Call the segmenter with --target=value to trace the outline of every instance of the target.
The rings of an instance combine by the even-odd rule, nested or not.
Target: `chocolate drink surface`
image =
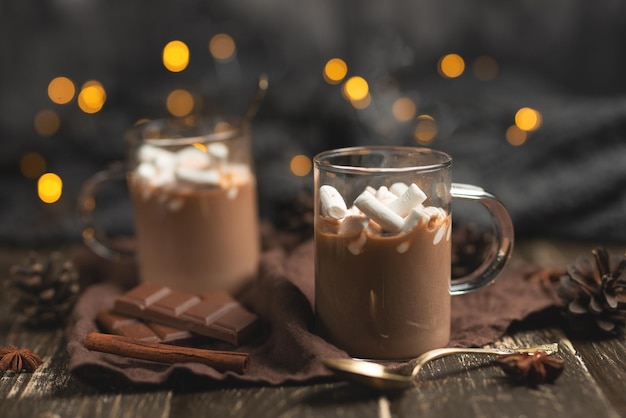
[[[396,234],[377,234],[368,229],[352,234],[340,234],[337,228],[321,219],[315,233],[316,293],[316,331],[354,357],[384,359],[404,359],[412,357],[431,349],[445,346],[449,340],[451,255],[450,236],[451,219],[448,215],[436,222],[422,222],[409,231]]]
[[[227,186],[195,184],[191,185],[179,184],[166,188],[155,188],[147,184],[138,177],[129,177],[129,186],[134,208],[135,221],[139,252],[138,257],[142,280],[169,286],[194,293],[216,290],[224,290],[234,294],[255,276],[260,252],[258,236],[257,208],[253,174],[234,176]]]

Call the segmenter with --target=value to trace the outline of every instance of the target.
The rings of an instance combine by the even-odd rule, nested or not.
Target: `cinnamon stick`
[[[174,346],[166,344],[142,341],[122,336],[116,335],[92,332],[85,337],[84,345],[87,349],[114,354],[122,356],[170,364],[195,362],[207,365],[221,372],[230,371],[243,374],[247,371],[249,362],[249,354],[237,352],[211,350],[188,347]]]

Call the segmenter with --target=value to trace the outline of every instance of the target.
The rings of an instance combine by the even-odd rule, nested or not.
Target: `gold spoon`
[[[399,368],[390,368],[374,362],[350,358],[328,358],[322,360],[325,366],[331,370],[337,375],[349,381],[371,388],[383,391],[402,390],[414,385],[418,374],[424,365],[433,360],[450,355],[457,354],[506,355],[506,354],[542,351],[551,354],[558,352],[558,343],[514,349],[502,348],[441,348],[428,351]]]

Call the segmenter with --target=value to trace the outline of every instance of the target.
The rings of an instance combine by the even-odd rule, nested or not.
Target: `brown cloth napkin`
[[[207,366],[194,363],[167,365],[86,350],[82,343],[87,333],[99,330],[94,320],[98,311],[112,306],[114,299],[133,283],[119,283],[124,281],[120,275],[88,287],[78,301],[68,331],[69,370],[80,378],[94,384],[182,385],[186,387],[246,385],[275,385],[316,380],[327,378],[331,374],[319,361],[326,357],[347,357],[346,353],[313,333],[313,318],[312,305],[314,294],[313,243],[308,241],[287,252],[284,246],[275,246],[263,252],[257,281],[241,295],[240,301],[264,320],[266,331],[257,341],[236,350],[250,353],[250,369],[244,376],[230,372],[221,373]],[[528,271],[507,269],[495,284],[471,294],[453,297],[452,332],[451,346],[480,346],[496,341],[513,321],[524,319],[530,313],[540,311],[555,304],[558,299],[553,290],[527,278]],[[216,342],[205,348],[233,349]],[[115,272],[105,271],[105,275]]]

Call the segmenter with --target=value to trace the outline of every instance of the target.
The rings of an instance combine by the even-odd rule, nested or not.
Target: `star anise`
[[[544,383],[552,383],[560,376],[564,368],[564,360],[553,357],[542,351],[535,352],[506,354],[496,359],[496,362],[506,374],[511,376],[517,380],[524,382],[531,386],[535,386]]]
[[[574,331],[599,331],[606,334],[618,334],[623,332],[626,321],[626,256],[611,259],[606,249],[601,246],[592,251],[595,260],[593,264],[586,258],[579,258],[575,264],[567,266],[567,275],[562,276],[558,291],[565,304],[565,312]]]
[[[43,362],[40,356],[34,353],[30,350],[26,348],[18,348],[15,346],[4,348],[0,348],[0,370],[5,371],[10,370],[14,372],[34,372]]]

